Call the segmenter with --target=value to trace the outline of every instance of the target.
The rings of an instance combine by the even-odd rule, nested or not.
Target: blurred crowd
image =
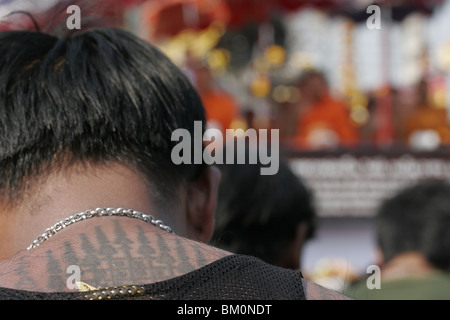
[[[222,130],[229,128],[279,129],[281,146],[288,150],[310,151],[315,150],[354,150],[360,148],[395,148],[414,152],[441,150],[450,145],[450,120],[445,105],[436,100],[433,80],[425,75],[407,87],[386,86],[373,92],[357,93],[364,108],[351,108],[353,96],[345,96],[333,90],[328,74],[323,70],[311,67],[305,68],[289,81],[270,80],[259,74],[249,87],[254,95],[271,90],[260,103],[269,110],[263,119],[234,95],[229,85],[223,82],[223,74],[218,74],[205,60],[184,65],[204,103],[210,127]],[[450,197],[449,183],[442,180],[432,180],[409,185],[381,201],[375,215],[376,255],[373,261],[373,274],[360,273],[347,261],[322,259],[313,272],[303,274],[308,278],[343,292],[356,299],[450,299],[449,223],[450,211],[446,202]],[[216,212],[216,228],[211,244],[233,252],[257,256],[270,263],[287,268],[302,269],[302,254],[305,244],[313,238],[320,225],[315,206],[314,193],[305,181],[291,171],[288,164],[283,162],[276,176],[259,176],[258,165],[221,165],[222,181],[219,193],[219,202]]]
[[[314,150],[356,149],[360,147],[369,147],[377,148],[380,122],[387,120],[377,113],[377,107],[385,98],[380,99],[375,95],[368,95],[367,120],[363,125],[358,124],[351,115],[350,109],[345,99],[337,97],[331,92],[326,76],[318,70],[305,70],[293,83],[285,84],[297,89],[299,97],[295,102],[289,102],[277,103],[271,100],[271,115],[264,128],[280,130],[280,144],[287,149],[307,151]],[[426,79],[423,79],[407,90],[386,89],[391,103],[390,111],[391,131],[391,140],[387,147],[408,149],[412,151],[431,151],[448,146],[450,142],[450,122],[445,108],[435,105],[429,97],[429,85]],[[247,128],[252,127],[261,128],[260,123],[255,124],[251,113],[245,113],[232,94],[221,88],[205,65],[195,69],[194,79],[203,101],[211,127],[222,129],[229,128]]]
[[[394,44],[395,38],[376,44],[378,55],[369,56],[363,47],[382,35],[382,30],[370,33],[365,27],[367,18],[366,5],[348,2],[346,7],[336,1],[324,1],[323,5],[310,1],[268,1],[261,5],[256,1],[210,0],[98,0],[90,2],[89,12],[83,6],[83,15],[95,14],[101,16],[102,22],[127,29],[156,45],[187,73],[198,90],[206,109],[210,127],[222,129],[270,128],[279,129],[282,146],[289,149],[304,150],[369,147],[378,148],[394,147],[423,151],[435,150],[450,144],[450,131],[445,90],[446,62],[450,56],[446,46],[436,48],[426,41],[425,25],[442,24],[445,19],[440,12],[449,12],[450,6],[446,1],[417,1],[413,4],[406,1],[387,7],[381,6],[382,11],[391,10],[391,21],[383,21],[384,28],[402,41]],[[24,4],[36,12],[37,21],[51,31],[53,21],[43,21],[38,12],[59,3],[58,19],[67,19],[63,0],[44,0],[38,5]],[[398,70],[382,71],[398,75],[403,81],[381,74],[377,68],[393,68],[397,61],[388,61],[404,51],[403,42],[415,57],[401,64],[397,60]],[[24,16],[17,15],[0,20],[0,30],[18,26],[32,27],[31,20]],[[356,76],[363,71],[378,79],[368,89],[363,86],[364,77]],[[7,1],[0,12],[22,9],[19,2]],[[357,42],[359,33],[367,42]],[[365,61],[366,65],[358,64],[358,59]],[[444,32],[434,37],[445,37]]]
[[[433,300],[450,299],[450,182],[438,179],[427,179],[407,186],[380,202],[375,216],[375,256],[371,265],[367,266],[367,274],[357,271],[349,262],[342,259],[322,259],[313,272],[304,274],[305,277],[355,299],[384,300]],[[303,247],[314,237],[320,225],[315,207],[314,193],[302,179],[293,174],[285,162],[281,164],[279,172],[272,176],[259,176],[259,165],[220,165],[223,179],[220,186],[215,229],[211,244],[232,252],[255,256],[279,267],[302,270]]]

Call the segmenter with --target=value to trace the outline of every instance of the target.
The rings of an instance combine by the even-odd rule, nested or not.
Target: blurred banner
[[[324,217],[373,217],[378,206],[383,199],[391,196],[400,189],[420,180],[427,179],[450,179],[450,150],[443,150],[429,153],[413,153],[408,150],[361,150],[357,152],[344,151],[340,152],[309,152],[293,153],[289,155],[289,160],[292,170],[300,177],[305,180],[314,192],[319,216]]]

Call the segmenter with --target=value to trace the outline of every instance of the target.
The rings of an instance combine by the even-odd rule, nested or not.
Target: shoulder
[[[301,300],[351,300],[348,297],[340,293],[325,288],[308,280],[304,279],[300,271],[287,269],[272,265],[265,262],[258,258],[244,255],[231,255],[218,261],[212,265],[223,264],[223,267],[229,271],[227,279],[234,279],[240,283],[246,283],[248,287],[241,289],[248,293],[253,291],[255,297],[266,299]]]
[[[352,300],[352,299],[341,293],[328,289],[306,279],[302,279],[306,300]]]

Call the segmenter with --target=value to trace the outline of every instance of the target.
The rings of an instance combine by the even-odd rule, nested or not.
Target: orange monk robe
[[[231,123],[239,117],[239,109],[235,101],[231,96],[224,92],[216,90],[211,90],[211,91],[202,93],[200,94],[206,113],[206,117],[208,122],[210,126],[214,127],[220,130],[224,133],[226,129],[231,129]]]
[[[434,130],[439,136],[441,143],[446,145],[450,144],[450,126],[448,120],[447,113],[447,109],[440,109],[427,106],[416,109],[407,119],[404,127],[404,131],[405,137],[408,143],[413,133],[417,131],[428,130]]]
[[[349,146],[354,145],[358,142],[359,136],[358,130],[351,121],[347,107],[342,103],[333,99],[328,95],[317,103],[309,106],[300,115],[297,122],[297,132],[293,140],[294,145],[301,148],[320,148],[322,145],[317,145],[314,141],[314,133],[319,131],[328,132],[329,140],[334,140],[329,143],[333,146]]]

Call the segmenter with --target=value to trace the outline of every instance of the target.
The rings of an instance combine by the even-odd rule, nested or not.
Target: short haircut
[[[315,232],[316,224],[316,213],[312,192],[302,180],[292,172],[287,162],[283,160],[280,164],[278,172],[273,175],[260,175],[261,164],[228,164],[219,166],[222,173],[222,181],[219,187],[218,202],[216,210],[216,227],[210,244],[235,253],[255,256],[271,264],[275,264],[282,258],[285,251],[294,239],[297,228],[302,221],[308,228],[306,239],[312,238]]]
[[[41,32],[27,31],[6,31],[0,33],[0,189],[3,199],[11,203],[19,198],[41,178],[45,178],[50,171],[75,164],[102,164],[117,162],[136,168],[156,184],[159,193],[167,198],[180,182],[195,178],[203,165],[174,165],[170,158],[172,148],[176,142],[171,141],[171,133],[178,128],[184,128],[193,133],[195,120],[205,122],[205,113],[201,100],[188,79],[168,58],[155,47],[124,30],[100,27],[72,33],[63,37],[52,36]]]
[[[376,226],[378,243],[386,262],[402,253],[412,251],[421,253],[435,266],[447,270],[450,266],[450,238],[449,234],[450,206],[450,185],[447,181],[436,179],[431,179],[418,182],[401,190],[396,194],[382,202],[376,217]]]

